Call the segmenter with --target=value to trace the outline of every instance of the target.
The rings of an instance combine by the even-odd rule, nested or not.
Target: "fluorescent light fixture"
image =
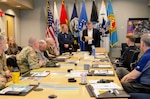
[[[3,2],[7,2],[7,0],[0,0]]]
[[[18,5],[16,7],[20,8],[22,6]]]

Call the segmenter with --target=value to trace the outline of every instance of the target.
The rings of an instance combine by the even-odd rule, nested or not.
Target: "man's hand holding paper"
[[[93,38],[88,36],[85,36],[85,41],[93,40]]]

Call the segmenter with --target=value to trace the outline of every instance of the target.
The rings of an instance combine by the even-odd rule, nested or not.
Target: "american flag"
[[[54,28],[54,20],[53,15],[50,8],[50,3],[48,0],[47,9],[47,23],[46,36],[48,38],[53,38],[54,41],[56,46],[57,46],[57,50],[58,48],[58,43],[57,39],[55,35]]]

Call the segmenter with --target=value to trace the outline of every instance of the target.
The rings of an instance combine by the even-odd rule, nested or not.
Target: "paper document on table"
[[[96,53],[95,59],[96,58],[104,58],[109,57],[103,53]]]
[[[114,75],[114,72],[111,70],[94,70],[94,74],[96,75],[100,74],[109,75]]]
[[[104,55],[106,54],[102,52],[100,53],[96,53],[96,55]]]
[[[76,78],[74,77],[78,78],[79,77],[80,78],[82,73],[84,72],[87,73],[89,72],[82,70],[73,70],[75,71],[71,71],[71,73],[66,75],[67,78]]]
[[[44,77],[48,75],[49,75],[50,72],[48,71],[39,72],[37,71],[32,71],[30,72],[31,76],[33,76]]]
[[[79,60],[77,59],[69,59],[68,58],[67,63],[71,64],[75,64],[79,63]]]
[[[114,71],[110,70],[94,70],[94,75],[97,76],[113,76],[114,75]]]
[[[109,90],[116,89],[121,90],[122,88],[115,83],[111,82],[112,83],[102,83],[90,84],[93,88],[95,91],[95,89],[100,90],[100,89],[103,90]]]
[[[95,68],[111,68],[112,66],[108,64],[104,65],[106,64],[101,65],[97,64],[93,64],[92,67]]]
[[[30,86],[27,84],[14,84],[12,85],[11,85],[5,88],[0,91],[0,94],[5,94],[9,92],[13,92],[11,91],[16,92],[27,92],[31,90],[34,86]]]

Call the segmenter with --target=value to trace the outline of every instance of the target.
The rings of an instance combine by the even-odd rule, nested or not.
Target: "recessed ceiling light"
[[[7,2],[7,0],[0,0],[3,2]]]
[[[18,7],[22,7],[19,5],[17,6],[16,7],[20,8]]]

